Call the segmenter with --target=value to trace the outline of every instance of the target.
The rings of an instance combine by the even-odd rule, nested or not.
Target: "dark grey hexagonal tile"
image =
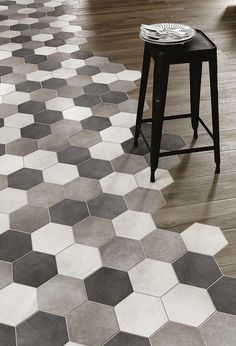
[[[221,278],[208,289],[208,291],[215,306],[218,311],[234,315],[236,315],[236,280],[235,278],[227,277],[226,278],[225,276]]]
[[[127,210],[127,208],[124,200],[123,197],[115,195],[103,193],[88,202],[88,207],[92,216],[96,216],[105,218],[109,219],[113,219],[114,218],[122,213]]]
[[[28,92],[28,93],[32,92],[41,88],[41,84],[39,82],[33,81],[26,81],[21,83],[17,85],[16,84],[16,89],[17,91]]]
[[[111,91],[101,96],[103,102],[110,103],[118,104],[127,100],[128,98],[127,94],[123,92],[121,92]]]
[[[220,277],[222,276],[221,272],[215,261],[213,257],[195,253],[191,252],[188,252],[174,262],[173,265],[178,278],[181,283],[199,287],[207,288],[213,283]]]
[[[77,165],[85,161],[86,161],[91,158],[89,150],[86,148],[82,148],[71,146],[57,153],[58,159],[58,161],[62,163],[66,163],[70,164]]]
[[[181,136],[173,134],[168,134],[166,133],[162,135],[161,144],[161,149],[169,151],[176,150],[183,148],[186,144]]]
[[[85,284],[87,292],[88,298],[89,300],[97,302],[108,305],[114,306],[133,292],[130,280],[127,272],[122,271],[109,268],[103,267],[89,277],[85,279]]]
[[[31,40],[31,37],[30,36],[26,36],[20,35],[22,36],[18,36],[11,38],[11,42],[14,43],[18,43],[22,44]]]
[[[0,325],[0,344],[4,346],[16,346],[16,339],[15,332],[15,328],[7,325],[1,324]]]
[[[8,176],[8,186],[14,188],[18,189],[27,190],[31,188],[36,185],[40,184],[43,180],[43,176],[41,171],[33,169],[25,168],[22,169],[17,171],[13,173]]]
[[[40,70],[49,71],[53,71],[60,68],[61,66],[61,64],[60,63],[55,61],[56,62],[52,61],[45,61],[38,64],[38,69]]]
[[[53,40],[49,40],[45,42],[45,46],[56,47],[58,47],[66,43],[65,42],[64,40],[55,39],[51,39]]]
[[[89,159],[89,160],[78,165],[78,169],[80,176],[87,177],[87,178],[100,179],[113,172],[113,170],[110,161],[101,160],[97,159]]]
[[[100,103],[101,103],[101,100],[99,96],[95,95],[81,95],[77,97],[74,100],[75,105],[85,107],[91,107]]]
[[[23,256],[32,250],[31,236],[22,232],[17,231],[9,230],[0,235],[0,260],[6,261],[8,262],[12,262]]]
[[[128,207],[131,210],[139,211],[148,213],[152,214],[156,212],[158,209],[165,205],[165,201],[160,191],[143,188],[138,188],[134,190],[125,195],[125,199]]]
[[[10,25],[10,29],[14,31],[22,31],[29,28],[29,25],[25,24],[15,24],[11,26]]]
[[[34,51],[32,49],[22,48],[23,49],[16,50],[12,52],[12,56],[21,57],[25,57],[30,56],[34,54]]]
[[[123,332],[120,332],[117,334],[104,344],[104,346],[151,346],[149,339],[147,338]],[[167,345],[170,346],[172,345]]]
[[[65,79],[57,78],[52,78],[47,80],[46,80],[42,82],[42,84],[43,88],[54,89],[56,90],[66,85],[66,81]]]
[[[39,311],[34,315],[22,323],[17,327],[17,342],[18,346],[26,346],[33,345],[38,346],[45,345],[61,346],[65,345],[68,341],[68,336],[65,318],[60,316],[54,315]]]
[[[109,91],[109,89],[108,85],[100,83],[95,83],[88,85],[84,87],[84,90],[86,94],[92,95],[96,95],[100,96]]]
[[[38,287],[51,278],[57,275],[57,270],[56,261],[54,256],[38,252],[32,251],[21,258],[17,260],[13,263],[13,281],[17,283],[35,287]]]
[[[46,56],[37,54],[33,54],[29,56],[26,56],[25,58],[25,62],[31,64],[38,64],[43,62],[46,61]]]
[[[84,66],[77,69],[77,74],[80,75],[92,76],[100,72],[100,71],[99,67],[95,66]]]
[[[13,72],[12,68],[8,66],[0,66],[0,77],[4,76],[5,75],[9,74]]]
[[[138,146],[136,147],[134,147],[134,140],[135,139],[131,138],[121,144],[124,151],[126,153],[130,154],[143,156],[149,153],[149,150],[147,146],[143,140],[142,138],[139,138]]]
[[[18,108],[19,112],[23,113],[32,114],[36,114],[46,109],[45,104],[44,102],[34,101],[28,101],[18,106]]]
[[[63,119],[62,112],[53,110],[45,110],[41,112],[34,115],[35,122],[41,123],[44,124],[52,124],[58,121]]]
[[[45,124],[33,123],[35,124],[31,124],[21,129],[21,134],[23,138],[39,139],[46,136],[50,134],[51,132],[50,126]]]
[[[80,51],[73,52],[71,55],[72,58],[76,59],[80,59],[84,60],[88,58],[93,56],[93,53],[90,51],[78,50]]]
[[[106,128],[111,126],[111,123],[109,119],[104,117],[95,116],[91,116],[81,121],[81,124],[83,128],[84,129],[96,131],[101,131]]]
[[[52,222],[67,225],[72,226],[74,225],[88,216],[88,210],[86,204],[86,203],[79,201],[64,199],[64,200],[56,204],[49,209],[50,216]]]

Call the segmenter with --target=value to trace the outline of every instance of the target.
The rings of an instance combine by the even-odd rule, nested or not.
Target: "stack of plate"
[[[164,45],[175,44],[183,44],[187,42],[193,38],[196,34],[195,30],[189,26],[181,24],[173,23],[161,23],[157,24],[153,24],[149,25],[142,24],[140,28],[140,32],[139,34],[140,38],[147,42],[152,43]]]

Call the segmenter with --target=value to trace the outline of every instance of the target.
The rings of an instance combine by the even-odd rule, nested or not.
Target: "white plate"
[[[192,39],[196,34],[194,29],[187,25],[175,23],[158,23],[160,24],[145,25],[141,24],[139,35],[141,39],[148,42],[158,44],[176,44],[185,43]]]

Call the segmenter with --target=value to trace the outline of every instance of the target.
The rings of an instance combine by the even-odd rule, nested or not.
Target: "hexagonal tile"
[[[186,249],[184,244],[179,234],[174,232],[158,229],[144,237],[141,242],[147,257],[150,258],[171,263],[177,258],[185,253]]]
[[[60,184],[58,185],[63,185],[74,179],[78,177],[78,171],[76,167],[77,166],[62,163],[58,163],[45,169],[43,172],[44,181],[49,183]]]
[[[165,295],[162,299],[164,306],[168,316],[171,321],[180,323],[196,327],[198,327],[215,312],[215,308],[206,289],[180,284],[178,284]],[[194,310],[194,314],[192,313]]]
[[[95,95],[89,95],[85,94],[87,95],[81,95],[75,98],[74,101],[75,105],[83,107],[91,107],[96,105],[102,102],[99,96]]]
[[[111,220],[90,216],[85,219],[74,226],[73,227],[74,236],[77,243],[96,247],[100,247],[115,237],[115,232]]]
[[[23,168],[23,161],[22,157],[14,155],[10,155],[7,154],[0,156],[0,174],[8,175],[22,168]]]
[[[90,157],[90,153],[88,149],[86,148],[82,148],[71,146],[57,153],[58,159],[59,162],[73,165],[77,165],[82,162],[87,161]]]
[[[35,170],[27,168],[22,168],[22,169],[13,173],[8,176],[8,186],[14,188],[18,189],[27,190],[31,188],[36,185],[40,184],[43,180],[42,172],[38,170]]]
[[[111,142],[116,143],[122,143],[132,137],[132,135],[131,131],[127,128],[118,127],[114,126],[110,126],[110,127],[103,130],[100,133],[101,136],[103,141]]]
[[[123,154],[123,150],[120,144],[116,143],[101,142],[89,148],[92,158],[94,158],[104,160],[112,160],[117,157]]]
[[[144,259],[144,254],[140,242],[136,240],[129,239],[118,237],[116,237],[106,244],[101,248],[101,254],[103,265],[109,267],[120,270],[127,271],[135,265],[140,262]]]
[[[9,285],[12,281],[12,267],[10,263],[4,261],[0,261],[0,289],[1,289]],[[1,330],[0,332],[0,341],[1,339]]]
[[[92,83],[94,84],[90,84],[84,87],[84,92],[89,95],[96,95],[100,96],[109,91],[109,87],[105,84],[99,83]],[[97,76],[96,74],[95,77]],[[93,80],[93,77],[92,78]]]
[[[20,345],[24,346],[37,344],[38,341],[45,345],[47,344],[52,344],[56,346],[61,346],[65,344],[68,340],[68,334],[65,319],[62,317],[46,313],[40,311],[25,321],[17,327],[17,340]],[[34,333],[30,332],[34,329]]]
[[[78,75],[91,76],[92,76],[99,73],[100,71],[99,67],[97,66],[84,66],[77,69],[77,71]]]
[[[105,160],[93,159],[89,159],[89,160],[78,165],[78,169],[80,176],[87,177],[87,178],[100,179],[113,172],[113,170],[110,162]]]
[[[113,126],[118,127],[130,128],[134,126],[136,122],[136,114],[132,113],[131,113],[120,112],[110,117],[110,120]]]
[[[56,256],[58,270],[59,274],[65,275],[81,279],[85,279],[87,277],[102,266],[100,257],[98,249],[88,246],[77,244],[73,244],[73,245],[61,252]]]
[[[120,332],[117,334],[106,343],[105,342],[104,346],[120,346],[118,345],[127,346],[133,345],[138,346],[151,346],[151,345],[148,338],[143,337],[127,333],[121,332]]]
[[[222,277],[211,286],[208,290],[209,293],[218,312],[219,311],[224,312],[229,314],[236,315],[236,312],[235,305],[231,303],[235,301],[236,293],[235,289],[236,285],[236,280],[235,278],[227,277]]]
[[[0,307],[1,311],[0,322],[1,323],[12,326],[15,326],[20,323],[38,310],[37,297],[36,289],[35,288],[15,283],[13,283],[0,290]],[[11,312],[14,311],[14,313]]]
[[[23,256],[32,250],[31,238],[30,235],[21,232],[9,230],[0,235],[0,260],[1,260],[9,262],[13,262],[19,258]]]
[[[100,131],[104,129],[109,127],[111,123],[110,123],[109,119],[102,117],[92,116],[86,119],[81,121],[81,124],[83,128],[84,129],[96,131]]]
[[[1,143],[3,144],[7,144],[13,141],[19,139],[21,135],[20,134],[20,130],[15,128],[7,127],[1,127],[0,129],[0,133]]]
[[[134,291],[133,290],[129,278],[128,274],[126,272],[109,268],[103,267],[89,277],[85,279],[85,284],[88,297],[89,300],[97,302],[108,305],[114,306],[116,305],[130,294]]]
[[[11,346],[15,346],[16,345],[16,341],[15,328],[13,327],[2,324],[0,324],[0,338],[1,342],[5,345]]]
[[[173,179],[167,170],[159,169],[156,170],[155,175],[156,181],[153,183],[150,182],[150,176],[151,172],[149,167],[135,174],[135,177],[137,181],[138,186],[145,188],[151,189],[160,190],[164,189],[167,186],[173,183],[174,181]]]
[[[138,335],[148,337],[152,334],[167,322],[167,317],[165,311],[161,302],[159,298],[154,297],[137,293],[132,293],[115,307],[115,310],[119,325],[121,331]],[[141,305],[142,309],[139,309]]]
[[[91,215],[94,216],[102,217],[110,219],[112,219],[127,210],[127,208],[124,199],[120,196],[113,195],[111,194],[107,194],[103,193],[88,202],[88,207]]]
[[[100,180],[101,187],[103,192],[119,195],[124,195],[129,192],[133,190],[137,187],[136,181],[132,175],[125,174],[123,173],[114,172]]]
[[[120,172],[122,173],[133,174],[133,175],[141,171],[147,167],[147,164],[144,158],[140,156],[127,154],[124,154],[111,161],[114,169],[114,171]]]
[[[81,280],[61,275],[57,275],[57,276],[48,281],[41,286],[37,289],[38,295],[39,309],[43,311],[49,312],[58,315],[65,316],[84,302],[87,298],[84,282]]]
[[[49,209],[51,220],[53,222],[65,225],[73,226],[74,225],[88,216],[88,210],[86,204],[84,202],[67,199],[64,200],[56,204]]]
[[[38,287],[51,278],[57,275],[57,270],[56,261],[54,256],[38,252],[33,251],[24,256],[13,263],[13,280],[14,282],[29,286]]]
[[[70,338],[72,341],[77,342],[84,344],[98,346],[102,344],[111,338],[119,329],[113,307],[93,302],[88,301],[80,306],[70,314],[67,319],[68,326]],[[88,326],[93,325],[92,329]]]
[[[110,73],[102,72],[100,73],[99,73],[93,76],[92,78],[95,83],[100,83],[109,84],[117,80],[117,77],[115,73]]]
[[[61,78],[50,78],[50,79],[43,81],[42,84],[43,88],[52,89],[58,90],[60,88],[66,85],[67,85],[65,80]]]
[[[43,170],[57,163],[58,161],[56,153],[48,151],[42,150],[38,150],[31,153],[29,154],[24,157],[24,162],[25,166],[29,168]]]
[[[110,103],[119,104],[127,100],[128,98],[127,94],[125,92],[111,91],[110,91],[105,94],[101,96],[102,101],[106,103]]]
[[[74,243],[74,239],[73,234],[71,227],[54,223],[48,223],[48,224],[37,230],[32,234],[32,241],[33,249],[36,251],[42,252],[50,254],[55,255],[66,248]]]
[[[34,123],[22,128],[21,130],[21,134],[23,138],[39,139],[48,135],[51,133],[50,126],[49,126],[45,124]]]
[[[208,256],[195,253],[191,252],[187,252],[173,263],[173,266],[180,282],[184,284],[205,288],[207,288],[219,278],[222,276],[221,272],[215,261],[213,257]]]
[[[34,122],[34,118],[33,115],[21,113],[17,113],[13,115],[6,118],[5,118],[4,122],[5,126],[13,127],[15,128],[19,128],[19,129],[26,126],[31,124]]]
[[[46,101],[46,108],[48,109],[60,111],[63,111],[74,106],[74,105],[73,101],[69,98],[63,97],[59,97]]]
[[[135,81],[141,78],[141,74],[140,71],[131,70],[127,70],[127,69],[125,70],[117,73],[117,75],[118,79],[123,80],[131,81]]]
[[[91,116],[92,114],[92,113],[90,109],[91,108],[85,107],[74,106],[74,107],[68,109],[64,111],[63,110],[63,115],[64,119],[74,120],[79,121],[83,120]]]
[[[165,201],[160,191],[158,191],[142,188],[138,188],[128,193],[125,197],[125,198],[128,208],[132,210],[144,212],[152,214],[154,213],[160,208],[165,205]]]
[[[201,223],[196,223],[181,233],[182,239],[183,239],[188,250],[191,251],[213,256],[228,244],[220,228],[214,226],[199,224]]]
[[[100,185],[98,181],[94,179],[84,178],[85,177],[80,177],[70,182],[64,186],[66,198],[72,199],[75,200],[85,201],[85,202],[95,197],[101,193],[101,189]]]
[[[27,196],[26,192],[21,190],[11,188],[7,188],[1,191],[0,192],[0,212],[6,213],[10,213],[24,205],[27,204]]]
[[[27,194],[29,203],[34,204],[32,205],[40,206],[48,208],[61,201],[66,198],[65,197],[64,190],[62,186],[54,184],[46,183],[42,183],[38,185],[37,185],[28,191]]]

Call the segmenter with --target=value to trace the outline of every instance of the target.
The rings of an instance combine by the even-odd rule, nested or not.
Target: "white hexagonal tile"
[[[66,164],[62,163],[58,163],[48,168],[43,171],[43,177],[45,182],[63,185],[73,180],[79,176],[77,167],[74,165]]]
[[[115,306],[115,310],[119,325],[121,331],[142,336],[148,337],[151,335],[167,322],[167,317],[164,309],[160,299],[159,298],[146,295],[138,293],[132,293],[132,294]]]
[[[0,234],[4,233],[5,231],[9,230],[10,227],[9,216],[8,214],[0,213]]]
[[[71,33],[77,32],[82,30],[81,26],[77,25],[69,25],[63,28],[64,33],[65,32],[73,32]]]
[[[178,279],[172,266],[170,263],[163,262],[147,258],[138,264],[129,271],[129,275],[133,288],[135,292],[143,293],[159,297],[161,297],[178,283]]]
[[[51,40],[53,39],[53,35],[49,34],[36,34],[38,35],[33,35],[32,38],[33,41],[40,41],[45,42],[43,41]]]
[[[200,326],[201,324],[215,312],[215,308],[209,295],[207,290],[198,287],[190,286],[182,284],[179,284],[165,294],[162,300],[168,316],[171,321],[188,325],[196,327]]]
[[[48,101],[46,101],[46,108],[52,110],[62,111],[72,107],[74,106],[73,100],[70,98],[61,97],[57,97],[57,98],[52,99]]]
[[[161,190],[165,188],[167,186],[173,183],[174,181],[170,174],[167,170],[161,169],[157,169],[155,173],[156,182],[152,183],[150,181],[150,167],[148,167],[134,175],[137,181],[138,186],[145,188],[157,190]]]
[[[70,276],[75,277],[80,279],[84,279],[91,274],[101,267],[102,265],[99,252],[97,248],[92,247],[78,244],[74,244],[68,248],[60,253],[56,257],[58,272],[61,274]]]
[[[113,194],[120,195],[124,195],[137,188],[137,184],[133,176],[133,175],[116,172],[113,172],[100,180],[101,187],[103,192]]]
[[[15,86],[12,84],[0,83],[0,96],[2,96],[6,95],[15,91]]]
[[[5,144],[9,143],[21,137],[21,134],[19,129],[8,127],[1,127],[0,130],[0,143]]]
[[[54,223],[50,223],[40,228],[32,234],[32,241],[33,249],[37,251],[46,253],[54,255],[58,254],[58,253],[74,243],[74,238],[72,228],[69,226]]]
[[[228,243],[221,230],[219,227],[212,226],[198,223],[194,223],[194,224],[181,233],[182,238],[188,250],[199,253],[213,256],[228,244]]]
[[[7,175],[8,175],[22,168],[23,168],[23,158],[19,156],[6,154],[1,156],[0,157],[0,174]]]
[[[58,78],[67,79],[71,77],[76,76],[77,74],[76,70],[72,68],[67,68],[61,67],[63,68],[60,68],[54,71],[52,71],[52,75],[54,78]]]
[[[66,119],[80,121],[89,117],[92,116],[92,112],[90,108],[89,107],[85,107],[75,106],[74,107],[67,109],[63,111],[63,118]]]
[[[134,126],[136,122],[136,114],[133,113],[121,112],[110,117],[110,120],[113,126],[123,127],[128,128],[130,128]]]
[[[49,22],[49,26],[54,27],[62,28],[69,25],[69,22],[67,21],[58,20],[50,23]]]
[[[34,123],[34,116],[30,114],[21,113],[17,113],[5,118],[4,121],[5,126],[7,126],[17,128],[19,129],[31,124]]]
[[[108,73],[103,72],[99,73],[93,76],[92,77],[93,82],[98,83],[109,84],[117,80],[117,78],[116,74],[112,73]]]
[[[0,33],[0,37],[11,38],[16,37],[21,35],[21,32],[12,30],[7,30],[9,31],[5,31]],[[1,24],[4,25],[8,26],[8,25],[10,26],[15,24],[16,23],[12,24],[12,22],[18,22],[13,20],[8,20],[6,21],[2,21]]]
[[[27,204],[27,192],[22,190],[11,188],[7,188],[1,191],[0,192],[0,212],[5,213],[10,213],[19,208]]]
[[[88,65],[95,66],[99,66],[109,63],[109,62],[108,58],[104,57],[97,56],[93,56],[89,58],[88,57],[85,61],[87,66]]]
[[[0,60],[3,60],[8,58],[12,56],[12,53],[7,51],[1,51],[0,49]]]
[[[53,54],[57,52],[57,49],[54,47],[42,46],[44,47],[40,47],[36,49],[35,50],[35,54],[47,56],[51,54]]]
[[[85,66],[85,64],[84,60],[80,59],[75,59],[71,58],[71,59],[66,60],[61,63],[62,66],[66,68],[72,68],[76,69],[80,67]]]
[[[1,45],[1,50],[7,51],[11,52],[22,48],[22,44],[14,43],[6,43],[8,44]]]
[[[112,220],[115,231],[118,236],[134,239],[140,240],[141,239],[151,232],[156,229],[156,226],[150,214],[135,211],[127,210]]]
[[[0,312],[1,310],[0,319],[0,323],[7,324],[5,325],[15,326],[23,321],[31,315],[36,312],[38,308],[37,297],[37,293],[36,288],[15,283],[13,283],[0,290]]]
[[[91,157],[99,159],[110,160],[112,160],[117,157],[123,154],[123,150],[120,144],[117,143],[101,142],[89,148],[91,155]]]
[[[118,79],[123,80],[131,81],[135,81],[141,78],[141,74],[140,71],[130,70],[126,70],[122,71],[118,73],[117,74]]]
[[[27,74],[26,76],[27,80],[29,80],[41,82],[48,79],[52,78],[52,76],[51,72],[45,71],[38,70],[40,71],[35,71]]]
[[[30,95],[28,93],[17,91],[14,92],[9,94],[8,94],[2,97],[3,101],[3,103],[18,105],[22,103],[26,102],[30,100]]]
[[[24,157],[24,161],[25,167],[35,169],[43,170],[57,163],[58,161],[58,159],[56,153],[54,152],[42,150],[38,150],[34,152],[29,154]]]
[[[68,53],[72,53],[79,50],[79,47],[76,45],[65,44],[65,45],[60,46],[57,48],[58,52]]]
[[[101,131],[100,134],[102,138],[103,141],[111,142],[116,143],[122,143],[129,139],[133,136],[130,130],[131,129],[119,127],[113,126],[111,126]]]

